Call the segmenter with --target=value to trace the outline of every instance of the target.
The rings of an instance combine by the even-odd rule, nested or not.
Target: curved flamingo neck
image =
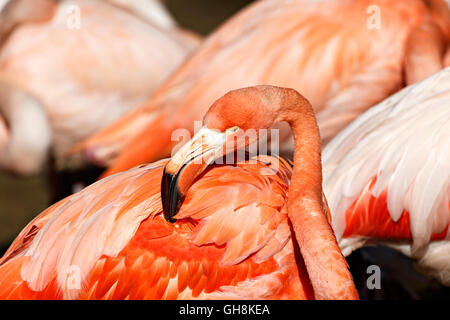
[[[2,116],[1,114],[0,116],[0,153],[2,152],[4,148],[8,145],[10,137],[9,132],[8,126],[7,126],[6,122]]]
[[[9,82],[7,79],[0,77],[0,119],[0,138],[0,168],[5,168],[21,175],[32,175],[39,171],[46,159],[51,142],[51,127],[49,122],[43,105],[34,96]]]
[[[313,287],[316,299],[358,299],[358,295],[346,262],[339,248],[333,231],[328,221],[322,198],[322,176],[320,138],[319,131],[312,107],[306,99],[294,90],[286,89],[283,99],[279,120],[288,121],[293,131],[295,144],[293,173],[289,189],[288,200],[288,214]]]

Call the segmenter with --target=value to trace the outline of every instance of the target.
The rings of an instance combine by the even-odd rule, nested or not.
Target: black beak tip
[[[162,204],[164,216],[167,221],[174,224],[177,220],[173,218],[178,212],[184,200],[185,196],[179,190],[177,185],[178,179],[178,175],[174,175],[168,172],[164,169],[161,185],[161,194]]]

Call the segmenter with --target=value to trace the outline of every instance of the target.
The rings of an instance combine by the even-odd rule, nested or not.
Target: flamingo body
[[[54,205],[35,218],[21,233],[0,261],[0,299],[170,299],[304,299],[313,297],[309,282],[301,260],[298,268],[288,223],[285,203],[291,169],[280,159],[261,156],[250,164],[245,162],[235,166],[215,166],[192,186],[174,225],[165,221],[161,214],[160,183],[165,161],[133,169],[105,179]],[[81,290],[70,288],[73,275],[67,272],[74,266],[80,269]],[[264,175],[259,174],[262,168],[273,173]],[[275,163],[280,166],[277,171],[270,167]]]
[[[430,273],[446,284],[450,284],[450,232],[449,228],[450,218],[449,186],[450,178],[450,68],[446,68],[415,85],[409,86],[366,112],[345,129],[323,151],[324,175],[324,191],[328,199],[333,217],[333,225],[337,236],[342,238],[340,244],[345,255],[366,243],[379,241],[395,247],[408,255],[418,259],[421,265],[431,270]]]
[[[86,154],[103,164],[112,165],[106,175],[121,171],[138,164],[152,161],[168,156],[178,137],[171,137],[176,128],[186,128],[193,132],[194,120],[200,120],[215,98],[232,89],[260,84],[268,84],[294,88],[303,93],[313,106],[316,113],[323,141],[327,142],[339,131],[365,110],[402,87],[405,55],[409,34],[416,26],[431,18],[429,10],[422,1],[377,1],[382,17],[382,27],[378,29],[367,27],[368,14],[367,9],[373,1],[316,1],[304,0],[290,1],[268,0],[257,2],[233,17],[209,37],[203,43],[143,106],[120,119],[111,126],[82,143],[76,150],[84,149]],[[282,151],[293,151],[292,138],[286,125],[281,125],[282,131],[280,135]]]
[[[177,65],[185,58],[192,46],[180,40],[176,28],[164,30],[104,1],[89,1],[66,0],[58,3],[54,16],[50,21],[41,23],[25,23],[16,27],[3,46],[0,53],[0,70],[3,80],[14,86],[31,94],[41,103],[52,129],[52,148],[57,159],[62,158],[63,154],[75,143],[97,131],[147,99]],[[79,8],[79,26],[74,8]]]

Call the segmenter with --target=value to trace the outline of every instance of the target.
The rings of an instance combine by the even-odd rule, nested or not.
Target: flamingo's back
[[[168,156],[176,138],[170,137],[176,128],[186,128],[193,132],[194,120],[201,120],[208,107],[220,96],[233,89],[255,85],[266,84],[294,88],[303,94],[315,107],[322,138],[327,141],[363,111],[401,87],[405,42],[412,27],[426,17],[427,11],[422,1],[382,1],[376,2],[382,13],[382,25],[380,29],[368,27],[369,15],[367,9],[373,1],[293,1],[268,0],[257,2],[231,19],[209,37],[204,42],[151,98],[145,105],[122,118],[111,126],[83,143],[77,150],[83,149],[103,164],[113,165],[106,175],[121,171],[138,164],[152,161]],[[286,140],[290,133],[283,132],[283,136]]]

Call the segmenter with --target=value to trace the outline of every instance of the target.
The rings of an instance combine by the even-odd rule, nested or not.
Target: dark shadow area
[[[444,286],[434,279],[430,279],[416,271],[414,267],[414,261],[397,251],[383,246],[372,246],[357,250],[347,257],[348,263],[361,299],[366,300],[411,300],[434,299],[450,299],[450,288]],[[369,279],[374,273],[367,268],[373,264],[379,267],[381,272],[380,289],[369,289],[366,282],[372,283],[373,278]]]
[[[224,1],[200,0],[163,0],[169,10],[181,26],[196,32],[202,35],[206,35],[235,13],[253,1],[254,0],[228,0]]]
[[[54,203],[77,192],[93,183],[95,183],[101,174],[105,169],[91,165],[79,170],[68,170],[54,171],[50,174],[49,181],[49,187],[51,191],[51,202]]]

